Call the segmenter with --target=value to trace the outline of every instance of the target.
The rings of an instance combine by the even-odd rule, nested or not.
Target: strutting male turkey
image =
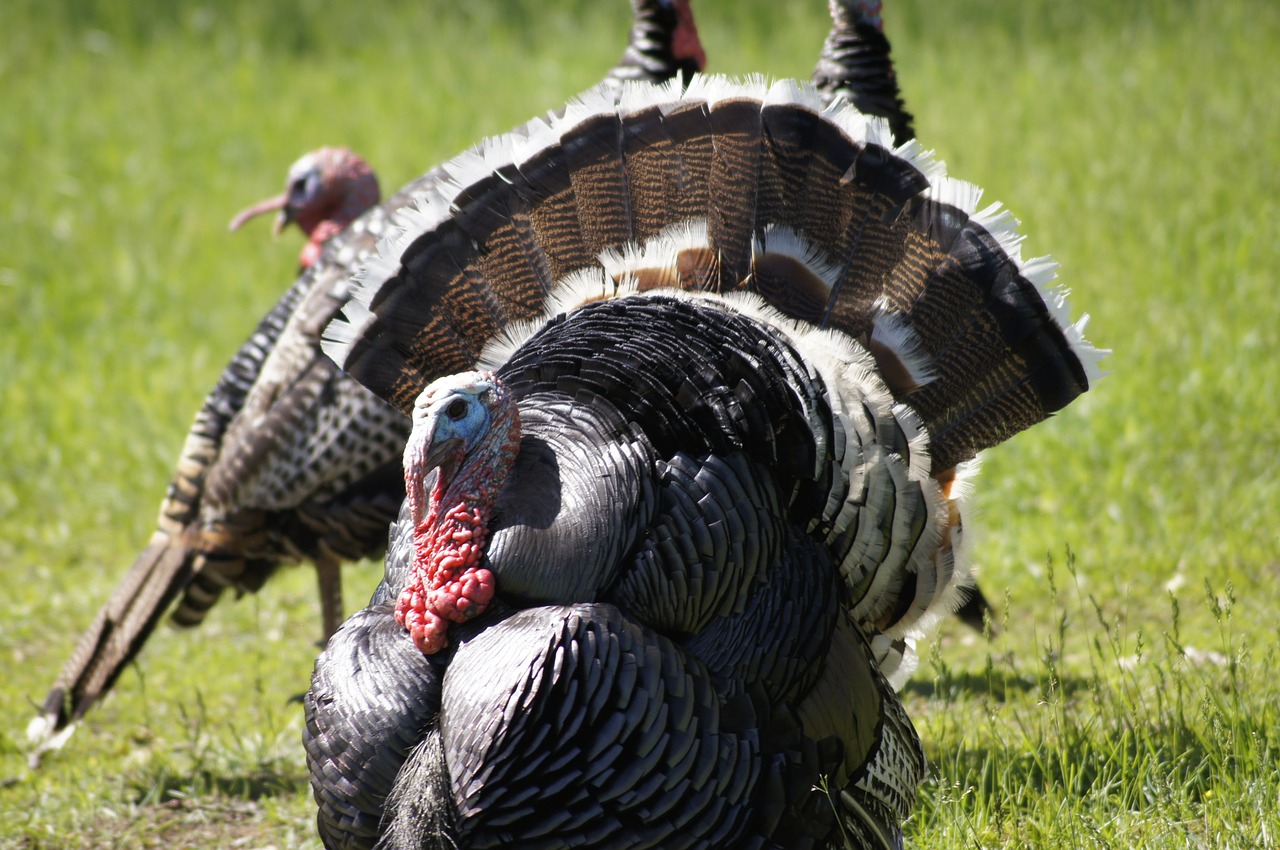
[[[176,599],[175,622],[195,626],[228,588],[238,593],[258,591],[280,565],[307,559],[317,565],[325,639],[342,621],[340,562],[380,554],[404,494],[400,463],[409,420],[335,368],[319,351],[320,332],[350,296],[348,281],[355,266],[397,222],[403,210],[428,194],[442,177],[439,169],[427,172],[385,202],[356,215],[378,199],[368,191],[372,173],[338,149],[323,149],[300,159],[291,169],[285,194],[249,208],[232,220],[233,229],[258,213],[279,210],[278,228],[295,221],[311,237],[302,254],[303,272],[233,358],[195,418],[160,510],[159,528],[68,659],[29,729],[35,763],[43,752],[62,745],[86,711],[107,692]],[[633,20],[624,54],[604,79],[615,90],[627,80],[659,81],[701,70],[706,62],[687,0],[631,0]],[[353,189],[339,201],[328,189]]]
[[[404,459],[407,499],[389,540],[385,578],[369,604],[337,631],[315,666],[304,735],[321,836],[328,848],[731,848],[896,847],[925,767],[919,741],[892,687],[912,669],[911,639],[952,607],[966,579],[963,501],[976,455],[1065,407],[1097,379],[1100,354],[1084,340],[1044,258],[1023,260],[1013,218],[996,205],[979,208],[980,190],[951,178],[915,141],[895,146],[887,125],[797,83],[698,77],[689,85],[591,92],[521,134],[490,140],[444,166],[446,175],[400,235],[362,272],[359,292],[327,332],[327,349],[343,369],[414,420]]]

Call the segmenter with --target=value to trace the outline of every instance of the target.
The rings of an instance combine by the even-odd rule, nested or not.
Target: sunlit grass
[[[1011,637],[1007,629],[984,645],[980,667],[957,669],[936,646],[927,672],[908,688],[909,701],[935,769],[912,825],[921,847],[1274,847],[1280,816],[1277,709],[1273,677],[1278,649],[1239,621],[1237,590],[1229,583],[1164,594],[1145,623],[1131,624],[1086,590],[1071,550],[1064,562],[1046,564],[1050,604],[1029,646],[1025,636]],[[1184,607],[1208,614],[1218,629],[1205,645],[1187,644],[1181,629]]]
[[[939,4],[915,0],[886,6],[902,87],[922,138],[957,176],[980,184],[1022,218],[1026,255],[1053,253],[1077,311],[1091,312],[1090,338],[1113,351],[1109,377],[1066,413],[990,453],[978,482],[974,555],[1001,610],[1000,633],[988,643],[947,622],[904,696],[935,768],[907,830],[913,847],[1270,847],[1280,831],[1275,630],[1280,547],[1276,529],[1280,328],[1272,290],[1279,265],[1280,111],[1275,108],[1274,56],[1280,55],[1280,9],[1265,0],[1162,3],[1149,8],[1100,1]],[[221,605],[198,632],[163,631],[62,753],[34,773],[25,767],[23,728],[76,638],[146,539],[189,420],[231,353],[290,280],[299,240],[270,241],[265,226],[230,236],[224,226],[236,209],[277,190],[289,161],[319,144],[348,143],[369,156],[389,191],[483,135],[501,131],[592,83],[620,52],[625,3],[227,3],[212,5],[16,0],[0,30],[0,317],[0,716],[0,847],[317,847],[300,746],[301,711],[287,699],[305,688],[319,625],[310,573],[286,573],[259,597]],[[826,28],[825,5],[694,0],[714,70],[806,76]],[[354,608],[376,580],[376,565],[348,568],[348,606]]]

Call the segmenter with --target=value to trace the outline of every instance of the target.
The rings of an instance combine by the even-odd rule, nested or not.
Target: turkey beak
[[[422,469],[427,472],[438,468],[440,482],[446,484],[453,478],[458,466],[458,461],[461,457],[465,448],[465,441],[459,437],[450,437],[445,439],[433,440],[423,460]]]
[[[277,217],[274,226],[274,234],[278,236],[293,219],[293,214],[288,205],[288,197],[286,193],[264,200],[239,212],[229,223],[229,231],[236,231],[248,221],[261,214],[278,210],[281,212]]]
[[[426,507],[430,500],[430,491],[448,486],[457,470],[465,448],[464,440],[459,437],[436,439],[430,431],[422,441],[410,440],[404,457],[407,491],[413,523],[418,527],[426,516]]]

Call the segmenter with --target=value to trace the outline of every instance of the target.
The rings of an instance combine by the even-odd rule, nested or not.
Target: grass
[[[987,589],[1002,597],[999,635],[986,641],[945,623],[904,696],[934,767],[907,828],[912,847],[1273,847],[1280,843],[1280,705],[1275,634],[1280,545],[1276,529],[1280,328],[1272,290],[1279,261],[1280,128],[1272,58],[1280,48],[1280,10],[1267,0],[1169,1],[1146,8],[1100,1],[941,4],[912,0],[885,9],[903,88],[920,134],[959,177],[981,184],[1022,218],[1028,255],[1053,252],[1097,343],[1114,349],[1108,379],[1061,416],[989,453],[979,483],[975,551]],[[309,574],[293,570],[258,597],[222,605],[199,631],[161,633],[61,754],[34,772],[25,767],[23,728],[73,643],[150,532],[155,510],[190,418],[230,354],[288,282],[298,243],[224,232],[232,212],[276,190],[291,159],[320,143],[350,143],[376,164],[389,191],[484,134],[498,132],[588,86],[619,53],[625,4],[377,2],[335,8],[311,1],[207,5],[16,0],[0,33],[0,317],[0,571],[0,847],[317,847],[292,695],[306,688],[319,620]],[[821,2],[780,12],[765,0],[698,0],[701,30],[715,70],[806,76],[827,23]],[[347,568],[348,604],[354,608],[377,580],[375,564]]]

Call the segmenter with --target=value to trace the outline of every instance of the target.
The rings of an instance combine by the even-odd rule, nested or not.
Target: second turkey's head
[[[397,603],[396,616],[422,652],[432,654],[447,646],[448,623],[465,621],[481,613],[495,594],[493,574],[483,565],[493,507],[519,452],[520,422],[517,407],[508,389],[490,372],[468,372],[439,379],[427,387],[415,401],[411,432],[403,458],[406,495],[413,524],[414,563]]]
[[[250,219],[267,212],[279,211],[273,228],[277,235],[291,224],[296,224],[310,239],[300,255],[300,266],[305,270],[317,260],[325,242],[344,229],[362,213],[380,201],[380,190],[376,176],[364,159],[346,147],[325,147],[304,155],[290,167],[285,192],[257,203],[237,214],[229,224],[233,232]]]

